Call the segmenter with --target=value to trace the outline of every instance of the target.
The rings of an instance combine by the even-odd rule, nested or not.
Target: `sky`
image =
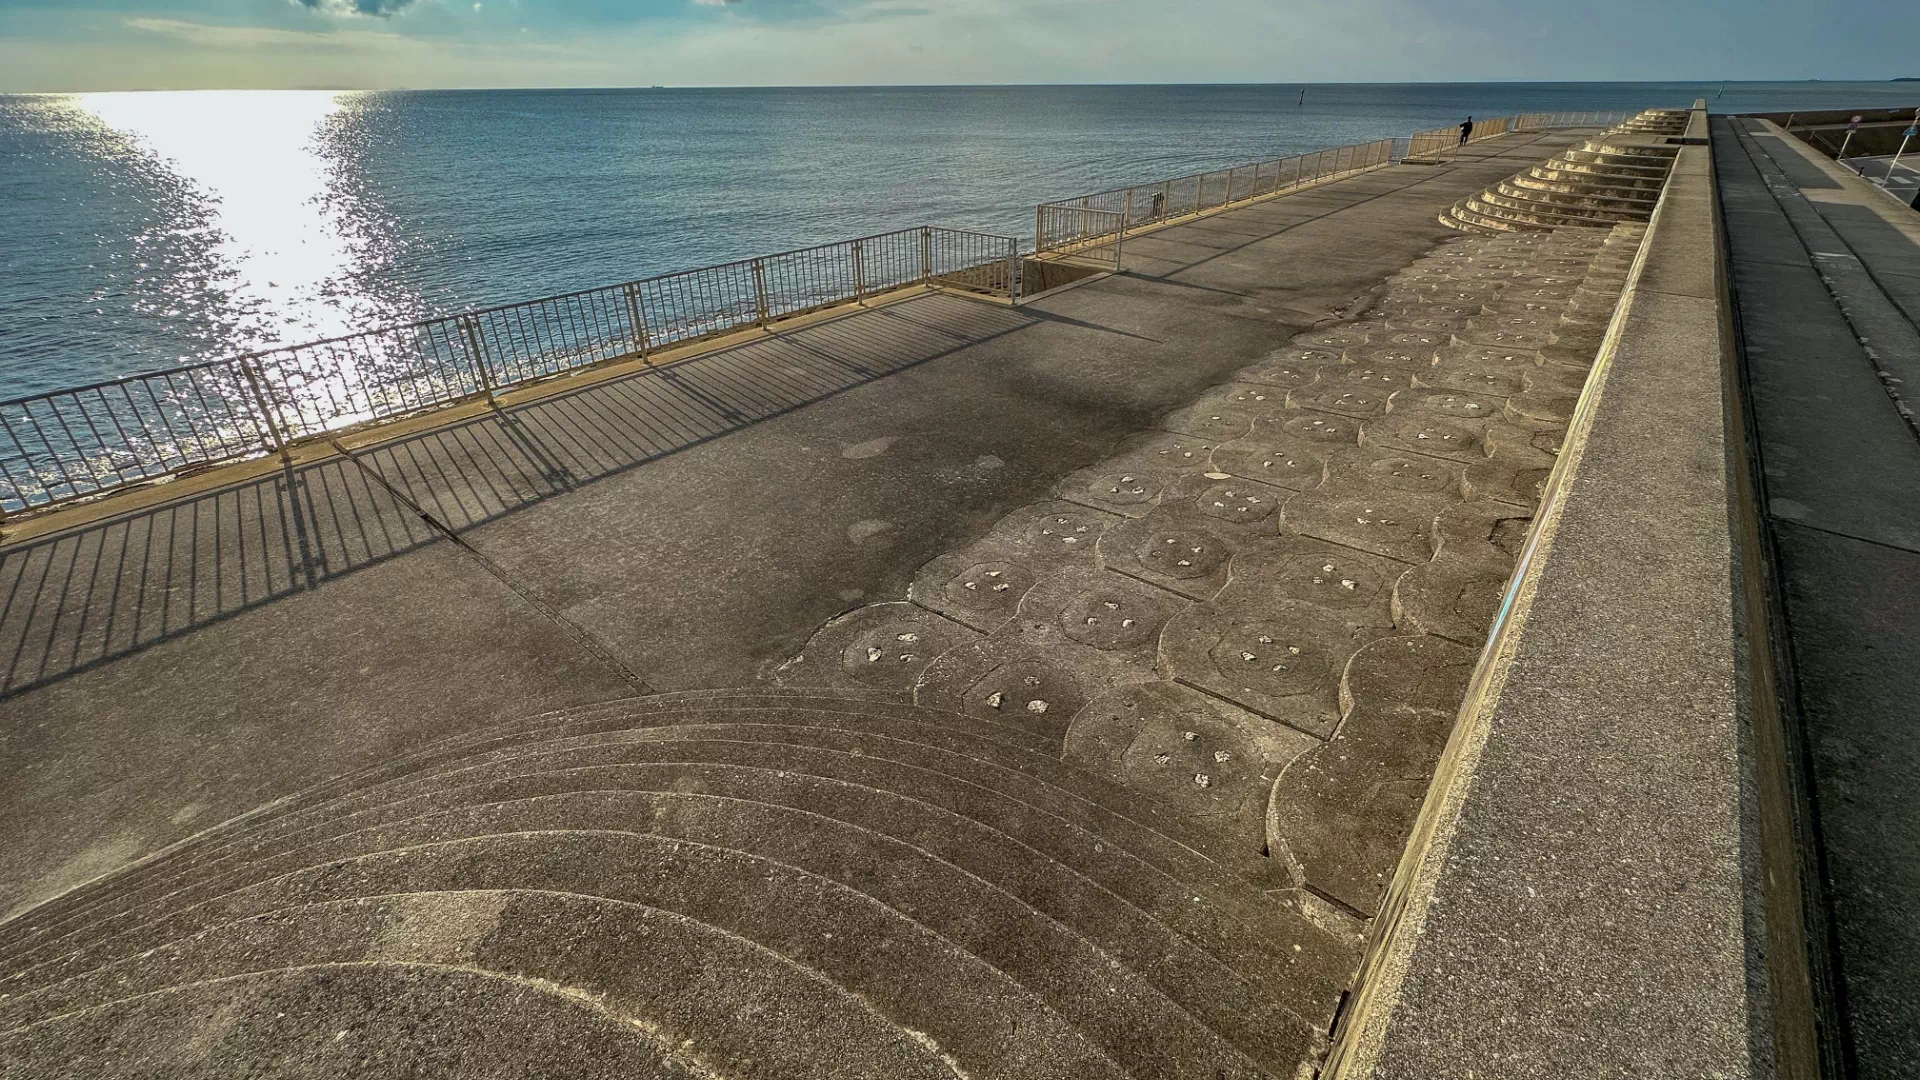
[[[453,87],[1128,83],[1883,79],[1920,73],[1920,6],[1905,0],[1421,0],[0,0],[0,92],[218,88],[372,89]]]

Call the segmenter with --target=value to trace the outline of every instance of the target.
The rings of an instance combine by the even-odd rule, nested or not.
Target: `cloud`
[[[371,49],[390,48],[407,43],[407,39],[395,34],[369,30],[340,30],[318,31],[294,30],[266,27],[217,25],[165,18],[131,17],[123,20],[124,25],[135,30],[179,39],[197,46],[219,49],[242,49],[281,46],[304,48]]]
[[[371,16],[386,18],[410,6],[415,0],[292,0],[292,2],[309,9],[333,14]]]

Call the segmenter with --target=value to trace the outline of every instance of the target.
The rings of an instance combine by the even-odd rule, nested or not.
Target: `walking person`
[[[1469,116],[1459,125],[1460,137],[1459,141],[1461,145],[1466,144],[1470,138],[1474,127],[1473,118]]]

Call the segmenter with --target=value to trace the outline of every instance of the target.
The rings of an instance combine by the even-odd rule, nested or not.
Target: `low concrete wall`
[[[1103,273],[1111,272],[1111,266],[1102,267],[1073,262],[1049,259],[1024,258],[1022,262],[1021,283],[1023,297],[1032,297],[1049,290]]]
[[[1776,1038],[1776,1002],[1805,993],[1768,964],[1767,944],[1769,903],[1779,893],[1765,879],[1779,865],[1792,875],[1791,838],[1781,838],[1766,808],[1782,803],[1776,719],[1771,711],[1765,648],[1750,648],[1751,508],[1728,374],[1731,354],[1710,149],[1687,145],[1681,152],[1589,383],[1504,610],[1434,784],[1328,1074],[1339,1078],[1542,1077],[1757,1077],[1778,1075],[1776,1042],[1801,1060],[1806,1009],[1797,1001],[1784,1010],[1793,1032]],[[1777,928],[1788,941],[1797,929],[1788,910]]]

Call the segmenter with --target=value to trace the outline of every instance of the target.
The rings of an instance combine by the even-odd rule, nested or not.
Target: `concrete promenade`
[[[1434,221],[1437,210],[1568,143],[1571,133],[1506,137],[1467,148],[1451,166],[1395,166],[1130,240],[1130,274],[1076,287],[1015,308],[940,293],[846,316],[686,363],[123,514],[0,547],[0,714],[1,911],[41,900],[255,805],[486,722],[641,692],[750,684],[798,652],[821,622],[871,599],[900,597],[926,560],[974,539],[1008,510],[1034,500],[1162,412],[1313,324],[1337,317],[1449,233]]]
[[[1891,1078],[1914,1075],[1920,1064],[1920,945],[1912,914],[1920,904],[1920,703],[1913,690],[1920,663],[1920,412],[1920,216],[1766,121],[1730,118],[1714,121],[1713,146],[1726,222],[1734,315],[1743,343],[1767,537],[1777,583],[1783,708],[1799,722],[1807,798],[1800,814],[1815,872],[1808,900],[1810,923],[1831,964],[1815,974],[1831,1001],[1826,1064],[1836,1074]]]
[[[0,1077],[423,1072],[465,1076],[1396,1079],[1910,1076],[1917,1060],[1920,720],[1907,685],[1920,665],[1920,407],[1920,217],[1761,120],[1712,120],[1703,101],[1592,132],[1511,134],[1126,237],[1124,266],[1018,304],[920,291],[731,340],[656,369],[622,368],[66,512],[7,524],[0,559]],[[1493,191],[1535,208],[1461,227],[1458,208]]]

